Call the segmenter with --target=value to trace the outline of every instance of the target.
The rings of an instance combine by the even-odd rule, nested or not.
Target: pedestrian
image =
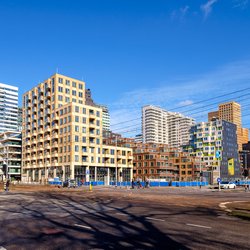
[[[134,189],[135,184],[134,179],[132,179],[131,184],[132,185],[132,189]]]
[[[6,184],[6,192],[10,191],[9,190],[10,183],[9,179],[7,179]]]
[[[137,187],[138,189],[142,187],[141,184],[140,180],[138,178],[137,183]]]

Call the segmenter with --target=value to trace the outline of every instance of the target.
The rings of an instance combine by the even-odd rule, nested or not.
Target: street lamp
[[[115,152],[116,158],[116,163],[115,170],[116,184],[115,186],[117,187],[118,177],[118,172],[117,174],[118,170],[117,161],[118,157],[117,152],[117,136],[115,136],[116,143],[115,144],[115,148],[116,154]]]
[[[201,187],[202,173],[201,168],[201,159],[203,155],[201,151],[199,154],[200,158],[199,164],[200,172],[199,170],[200,176],[200,189]]]

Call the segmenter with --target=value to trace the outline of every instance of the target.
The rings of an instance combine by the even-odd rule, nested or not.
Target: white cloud
[[[233,0],[233,8],[238,8],[245,9],[247,6],[249,2],[249,0]]]
[[[185,106],[193,104],[193,101],[191,100],[184,100],[186,101],[182,101],[177,105],[180,106]]]
[[[219,0],[209,0],[204,4],[200,6],[202,7],[200,7],[204,14],[204,19],[206,19],[211,12],[214,4]]]
[[[194,103],[207,99],[218,96],[249,87],[250,77],[250,60],[231,63],[217,69],[211,72],[201,75],[183,77],[182,79],[175,79],[163,83],[158,87],[143,89],[135,89],[129,92],[124,93],[121,98],[114,103],[109,104],[111,119],[111,128],[116,132],[130,131],[130,135],[140,133],[141,111],[142,106],[150,104],[187,115],[195,118],[199,121],[204,121],[206,118],[206,113],[217,108],[216,102],[223,102],[235,98],[243,93],[231,95],[211,101],[212,105],[208,105],[205,113],[198,109],[205,103],[197,105]],[[184,105],[190,105],[190,107],[179,108]],[[157,83],[151,83],[156,87]],[[236,101],[240,101],[240,99],[236,99]],[[191,108],[194,111],[190,112]],[[197,111],[195,110],[197,106]]]
[[[180,9],[172,11],[171,15],[171,19],[173,20],[177,20],[181,22],[184,21],[185,18],[188,13],[188,12],[190,8],[187,4],[186,6],[180,8]]]

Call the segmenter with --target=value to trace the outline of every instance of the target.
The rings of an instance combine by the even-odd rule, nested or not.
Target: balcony
[[[39,159],[43,159],[43,154],[39,154],[37,158]]]
[[[56,151],[54,152],[52,152],[52,157],[58,157],[58,152]]]
[[[44,139],[44,141],[50,141],[51,138],[50,135],[47,135]]]
[[[44,139],[41,137],[39,137],[38,140],[38,142],[44,142]]]
[[[55,142],[52,144],[52,148],[58,148],[58,144],[59,143]]]
[[[50,153],[46,153],[44,156],[46,157],[44,158],[50,158],[51,157]]]
[[[56,123],[52,128],[52,130],[58,130],[59,128],[59,127]]]
[[[49,126],[48,125],[45,129],[45,132],[50,132],[51,130]]]
[[[52,136],[53,139],[58,139],[58,134],[57,133],[53,133]]]
[[[39,134],[43,134],[44,133],[43,129],[40,128],[38,131]]]

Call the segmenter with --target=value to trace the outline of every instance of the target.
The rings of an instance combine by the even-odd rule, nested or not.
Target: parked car
[[[71,188],[71,187],[75,188],[76,186],[76,181],[73,179],[69,179],[63,182],[63,187],[66,187]]]
[[[223,181],[220,183],[220,187],[223,189],[235,189],[236,188],[236,184],[234,182],[228,181]]]

